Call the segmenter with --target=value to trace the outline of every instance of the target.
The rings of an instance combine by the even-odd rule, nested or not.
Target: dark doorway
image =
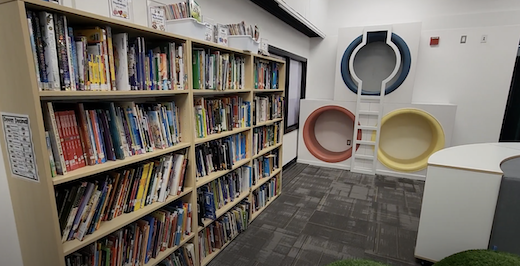
[[[511,86],[505,111],[503,123],[501,132],[500,137],[500,142],[515,142],[520,141],[520,46],[517,55],[511,83]]]

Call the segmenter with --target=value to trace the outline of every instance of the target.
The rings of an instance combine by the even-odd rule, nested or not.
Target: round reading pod
[[[442,126],[435,117],[423,110],[412,108],[404,108],[395,110],[384,116],[381,122],[380,136],[378,150],[378,160],[385,166],[390,169],[400,172],[415,172],[427,168],[428,158],[435,152],[444,148],[445,142],[445,137]],[[375,134],[373,134],[371,139],[375,140]]]
[[[318,159],[325,162],[334,163],[340,162],[346,160],[352,156],[352,148],[339,152],[331,151],[322,146],[317,139],[315,133],[315,129],[316,123],[319,117],[323,114],[327,112],[339,112],[348,118],[354,125],[355,118],[354,114],[348,110],[340,106],[332,105],[328,105],[319,108],[312,112],[309,116],[305,122],[303,130],[303,136],[304,142],[309,152]],[[361,140],[362,135],[359,129],[357,139]]]
[[[385,95],[389,94],[397,89],[405,80],[409,73],[411,65],[411,54],[408,46],[404,40],[398,35],[392,32],[391,40],[397,47],[401,56],[401,60],[400,73],[395,81],[385,89]],[[350,73],[349,62],[353,52],[362,42],[363,36],[361,35],[352,41],[343,54],[340,64],[341,75],[344,82],[348,89],[357,94],[358,87],[352,78]],[[385,32],[372,32],[366,44],[367,45],[374,42],[385,42]],[[368,91],[362,91],[362,95],[380,95],[380,92]]]

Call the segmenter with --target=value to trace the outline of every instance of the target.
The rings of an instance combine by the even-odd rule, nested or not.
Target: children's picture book
[[[157,30],[165,31],[165,22],[166,20],[165,15],[165,11],[164,7],[158,6],[154,6],[156,7],[150,7],[150,27]]]
[[[130,10],[129,1],[127,0],[109,0],[110,6],[110,16],[112,17],[126,19],[130,20]]]

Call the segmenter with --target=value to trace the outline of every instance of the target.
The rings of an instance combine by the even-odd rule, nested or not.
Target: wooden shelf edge
[[[211,174],[201,178],[196,182],[196,187],[199,188],[199,187],[219,178],[239,168],[247,163],[252,159],[248,158],[247,158],[242,160],[238,161],[233,165],[232,169],[219,171],[211,173]]]
[[[284,64],[286,63],[285,61],[280,59],[268,56],[260,55],[262,54],[254,54],[253,56],[256,58],[266,60],[272,61]]]
[[[263,122],[262,122],[258,124],[253,126],[254,128],[259,127],[270,125],[283,120],[283,118],[279,118],[277,119],[270,120]]]
[[[179,248],[181,247],[193,238],[196,234],[192,231],[186,238],[182,240],[178,246],[175,246],[171,248],[169,248],[164,251],[160,252],[158,256],[155,258],[149,260],[148,263],[145,263],[144,266],[154,266],[156,265],[165,259],[169,256]]]
[[[193,46],[203,46],[210,47],[213,49],[218,50],[222,50],[226,51],[240,54],[246,56],[250,56],[251,54],[250,52],[246,52],[246,51],[223,45],[203,40],[196,39],[192,39]]]
[[[199,232],[212,223],[224,214],[229,211],[234,207],[240,202],[249,196],[250,193],[243,192],[239,197],[234,199],[232,202],[228,203],[221,208],[217,210],[216,211],[216,219],[212,220],[204,218],[203,219],[204,226],[199,226],[198,228],[198,232]]]
[[[254,191],[259,188],[264,184],[277,175],[281,172],[281,169],[276,169],[269,177],[265,177],[259,180],[258,184],[254,185],[256,186],[251,187],[251,191]]]
[[[189,94],[189,90],[133,90],[131,91],[40,91],[39,93],[41,100],[67,99],[76,98],[95,98],[124,97],[146,97],[167,96],[183,94]]]
[[[259,214],[265,210],[270,204],[280,196],[280,192],[279,194],[275,196],[271,199],[269,201],[266,205],[254,213],[253,213],[249,222],[249,223],[253,222],[253,220],[257,218]]]
[[[275,145],[267,148],[262,149],[259,153],[253,156],[252,159],[255,159],[262,156],[263,155],[271,151],[276,149],[277,148],[282,146],[282,143],[279,143]]]
[[[245,127],[241,128],[235,128],[231,131],[226,131],[219,133],[206,136],[208,137],[202,138],[196,138],[195,140],[195,144],[199,144],[204,143],[209,141],[218,139],[236,134],[249,130],[252,127]]]
[[[79,179],[108,171],[136,163],[173,152],[190,147],[192,145],[189,143],[180,143],[180,144],[167,148],[129,157],[123,160],[109,161],[105,163],[91,166],[86,166],[76,170],[70,172],[64,175],[60,175],[52,179],[55,186],[61,184]]]
[[[248,93],[252,91],[249,89],[228,90],[211,90],[207,89],[203,90],[198,89],[194,89],[193,92],[193,93],[195,97],[199,96],[212,95],[231,94],[240,93]]]
[[[65,256],[66,256],[104,237],[129,224],[143,217],[148,214],[165,206],[169,204],[174,202],[184,196],[193,191],[193,187],[187,187],[181,194],[173,197],[169,197],[165,202],[158,202],[151,205],[147,206],[142,209],[129,213],[123,214],[109,221],[102,222],[100,228],[89,235],[85,236],[83,241],[76,240],[67,241],[63,243],[63,251]]]
[[[268,92],[266,93],[273,92],[282,92],[285,90],[283,89],[254,89],[253,92],[256,93],[261,93]]]

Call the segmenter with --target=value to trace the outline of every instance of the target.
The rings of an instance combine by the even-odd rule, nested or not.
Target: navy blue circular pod
[[[409,73],[411,65],[411,54],[409,49],[405,41],[401,37],[394,33],[392,33],[391,40],[397,47],[401,55],[402,69],[400,74],[393,84],[392,84],[385,89],[385,95],[389,94],[398,88],[404,81]],[[354,40],[350,44],[345,51],[342,57],[340,66],[342,78],[346,86],[353,92],[357,94],[358,87],[351,77],[349,70],[349,61],[352,54],[355,48],[361,44],[363,36],[361,35]],[[370,37],[367,43],[379,41],[385,41],[386,34],[383,32],[375,32],[370,34]],[[379,95],[381,92],[372,92],[362,91],[362,95]]]

